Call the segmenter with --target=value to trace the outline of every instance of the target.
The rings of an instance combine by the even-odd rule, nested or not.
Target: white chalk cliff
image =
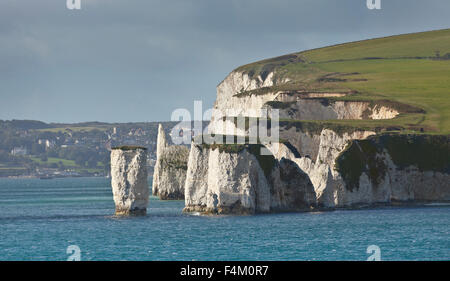
[[[345,96],[345,93],[295,93],[270,89],[262,93],[252,93],[251,90],[259,89],[272,86],[278,83],[282,83],[285,81],[276,81],[274,78],[274,72],[270,72],[264,80],[259,76],[253,79],[246,73],[237,71],[233,71],[217,86],[217,98],[213,110],[211,121],[208,128],[210,133],[225,134],[234,134],[241,135],[245,134],[242,130],[236,129],[234,123],[229,120],[224,120],[223,116],[266,117],[261,113],[261,109],[270,109],[274,108],[279,110],[279,118],[283,119],[308,120],[353,119],[390,119],[394,118],[399,114],[398,110],[382,102],[378,103],[363,101],[330,101],[328,98]]]
[[[325,129],[320,135],[318,146],[318,152],[316,158],[302,156],[296,148],[292,149],[284,144],[280,145],[276,157],[289,159],[296,163],[309,177],[314,186],[319,206],[328,208],[353,206],[358,205],[368,205],[378,203],[405,202],[450,201],[450,175],[446,172],[431,169],[425,170],[418,167],[414,162],[404,168],[394,163],[388,150],[383,148],[371,155],[372,151],[362,151],[358,140],[365,140],[365,143],[370,143],[372,138],[376,138],[373,132],[362,131],[340,136],[331,130]],[[354,186],[344,179],[348,177],[347,173],[356,174]],[[336,166],[336,162],[348,165],[350,169],[341,171]],[[348,142],[354,140],[354,146],[351,151],[347,151],[348,147]],[[401,138],[398,136],[385,136],[395,139]],[[407,158],[409,155],[398,155],[397,157]],[[362,169],[360,174],[356,173],[358,168]],[[371,179],[371,172],[376,174]],[[343,163],[346,159],[347,163]]]
[[[189,150],[186,146],[168,145],[166,138],[165,133],[161,124],[159,124],[157,143],[157,160],[154,169],[152,188],[152,194],[163,200],[180,200],[184,199],[184,186],[186,177],[187,163],[189,154]]]
[[[222,151],[228,147],[200,145],[192,143],[185,186],[185,212],[195,212],[219,214],[248,214],[291,211],[304,211],[309,210],[315,206],[316,200],[313,187],[306,174],[299,169],[292,161],[285,159],[278,161],[271,155],[263,156],[258,156],[260,145],[242,145],[240,149],[229,151]]]
[[[266,175],[256,156],[247,148],[239,151],[227,150],[225,145],[222,150],[216,146],[191,145],[185,187],[186,212],[229,213],[247,213],[274,212],[294,210],[305,210],[312,207],[335,208],[378,204],[450,201],[449,137],[411,137],[392,135],[378,136],[376,132],[331,126],[297,123],[298,120],[363,119],[394,119],[400,112],[388,102],[342,101],[325,99],[331,97],[340,97],[342,93],[313,93],[295,94],[269,90],[256,94],[247,91],[273,86],[284,81],[275,81],[273,72],[252,79],[246,72],[234,71],[217,86],[217,97],[209,129],[210,133],[229,135],[248,135],[247,129],[237,128],[234,120],[223,119],[224,114],[235,116],[258,117],[262,108],[275,108],[280,110],[280,118],[290,119],[295,122],[280,122],[280,139],[286,140],[276,149],[270,145],[266,145],[273,153],[276,160],[270,173]],[[414,158],[416,152],[424,149],[433,155],[423,154]],[[294,171],[287,177],[282,176],[287,171]],[[419,143],[421,147],[409,144]]]
[[[147,179],[148,175],[147,170],[147,152],[144,148],[134,147],[124,147],[120,148],[114,148],[111,152],[111,181],[113,196],[115,204],[115,215],[145,215],[148,203],[150,193]]]

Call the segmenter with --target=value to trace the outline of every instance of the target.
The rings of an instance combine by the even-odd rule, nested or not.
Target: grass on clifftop
[[[362,120],[369,127],[373,124],[380,126],[400,126],[408,132],[439,134],[450,134],[450,29],[441,30],[380,38],[343,44],[291,54],[242,66],[237,69],[254,77],[260,75],[263,79],[274,70],[276,83],[273,87],[238,93],[244,95],[263,94],[276,91],[289,91],[301,93],[308,92],[327,92],[352,93],[344,97],[336,97],[332,100],[365,100],[369,101],[388,100],[417,107],[425,111],[423,114],[411,113],[412,117],[401,115],[394,120],[376,120],[372,121]],[[332,122],[348,125],[360,126],[360,120],[337,120]]]

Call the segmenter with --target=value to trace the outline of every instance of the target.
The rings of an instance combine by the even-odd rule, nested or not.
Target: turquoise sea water
[[[369,210],[355,210],[313,213],[293,213],[268,215],[207,217],[182,214],[183,201],[162,201],[151,197],[147,216],[135,218],[117,218],[113,216],[114,206],[109,180],[102,178],[68,178],[47,180],[31,179],[0,179],[0,260],[66,260],[69,256],[66,252],[68,246],[77,245],[81,251],[81,260],[366,260],[369,255],[365,252],[369,245],[376,245],[381,249],[381,260],[450,260],[450,206],[403,208],[388,208]]]

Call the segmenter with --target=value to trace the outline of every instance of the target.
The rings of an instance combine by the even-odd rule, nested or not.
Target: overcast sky
[[[368,10],[365,0],[117,0],[81,0],[81,10],[67,10],[65,0],[0,0],[0,119],[32,119],[50,122],[73,122],[92,121],[121,122],[170,120],[171,112],[178,107],[192,110],[194,100],[202,100],[205,107],[211,107],[216,97],[215,87],[235,68],[243,64],[288,53],[339,43],[389,35],[446,28],[450,27],[450,0],[381,0],[382,10]]]

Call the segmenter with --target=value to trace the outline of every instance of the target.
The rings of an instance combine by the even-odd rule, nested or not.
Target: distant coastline
[[[34,120],[0,120],[0,178],[36,178],[85,177],[103,177],[109,175],[110,167],[110,151],[112,147],[126,145],[130,146],[137,145],[148,149],[148,160],[147,167],[151,173],[156,160],[156,147],[157,127],[159,123],[164,123],[168,133],[179,122],[151,122],[117,123],[92,122],[68,124],[46,123]]]

